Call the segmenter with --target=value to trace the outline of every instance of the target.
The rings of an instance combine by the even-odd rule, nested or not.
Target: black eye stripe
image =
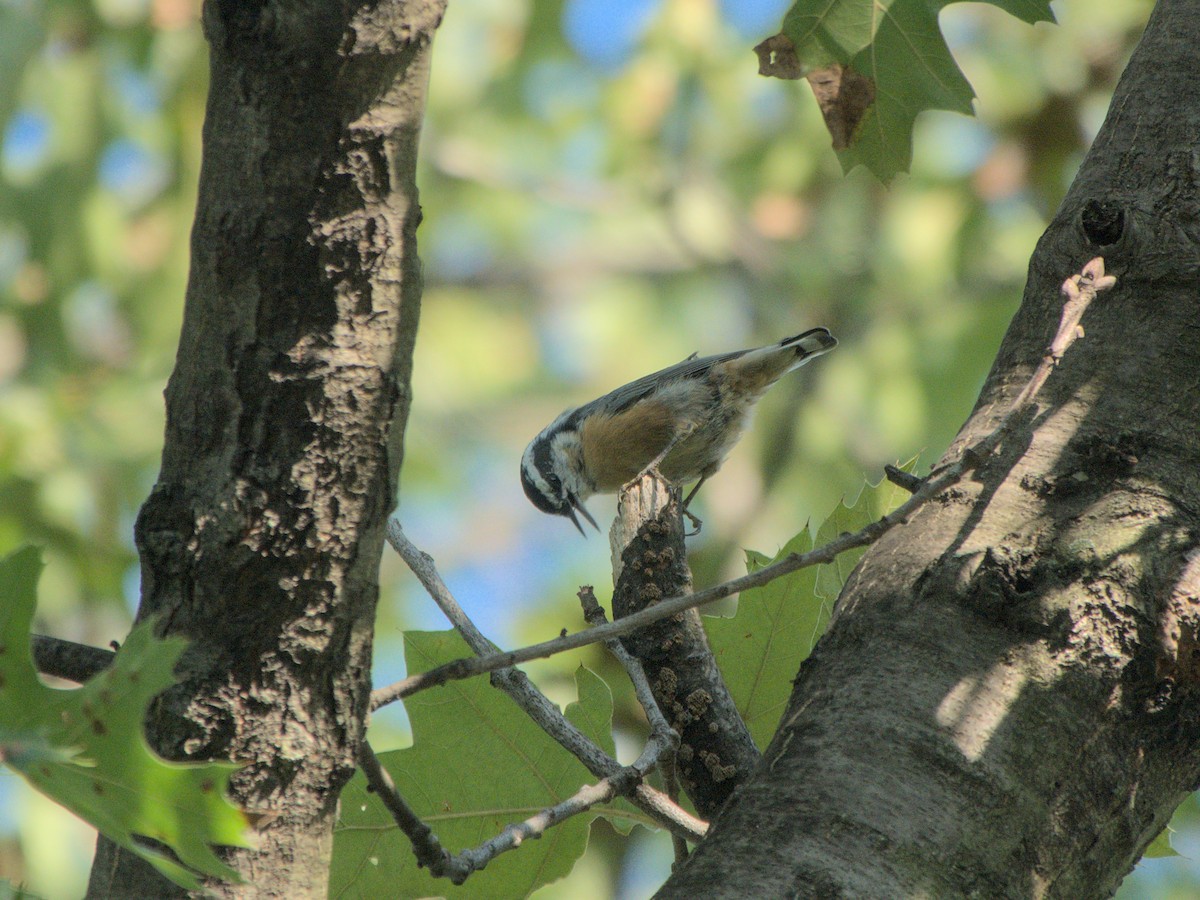
[[[551,441],[547,440],[539,440],[533,448],[532,460],[537,470],[549,481],[552,470],[551,453],[552,452]]]
[[[543,512],[551,514],[561,514],[561,508],[553,499],[544,495],[523,467],[521,473],[521,481],[524,492],[533,505]]]

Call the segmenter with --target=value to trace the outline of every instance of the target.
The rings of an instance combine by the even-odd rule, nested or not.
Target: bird
[[[718,470],[744,430],[755,404],[782,375],[835,348],[838,342],[826,328],[818,327],[766,346],[703,357],[694,354],[679,363],[637,379],[583,405],[565,410],[532,439],[521,457],[520,479],[527,498],[542,512],[566,517],[586,536],[578,515],[600,530],[584,503],[591,495],[617,492],[653,471],[672,484],[696,483],[683,504],[684,513],[702,484]]]

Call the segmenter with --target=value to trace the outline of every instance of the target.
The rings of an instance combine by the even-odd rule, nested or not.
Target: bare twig
[[[921,485],[922,479],[896,466],[888,464],[884,466],[884,473],[888,481],[911,493],[915,493]]]
[[[669,744],[668,750],[672,753],[679,747],[679,737],[664,716],[652,690],[649,680],[639,660],[630,654],[619,640],[614,638],[605,642],[606,647],[622,665],[630,679],[637,699],[647,716],[652,738],[658,737]],[[578,593],[586,621],[593,625],[605,624],[606,617],[603,609],[596,599],[591,586],[583,586]]]
[[[579,759],[592,774],[603,779],[616,777],[623,769],[620,764],[601,750],[564,716],[561,711],[533,686],[522,672],[506,665],[486,670],[494,673],[494,684],[509,695],[543,730]],[[395,519],[388,522],[387,540],[419,579],[426,590],[476,653],[491,653],[496,647],[477,628],[461,608],[441,578],[431,557],[418,549],[409,540]],[[692,816],[660,792],[644,784],[636,784],[630,799],[665,828],[694,842],[701,840],[708,824]],[[372,710],[391,700],[381,699],[379,692],[372,692]]]
[[[1038,393],[1051,372],[1074,341],[1084,333],[1080,324],[1082,316],[1097,294],[1110,288],[1116,283],[1116,277],[1105,274],[1104,258],[1096,257],[1087,263],[1079,274],[1073,275],[1062,284],[1061,291],[1068,298],[1064,304],[1059,327],[1055,336],[1029,382],[1013,402],[1012,409],[1016,409],[1026,404]]]
[[[1020,414],[1036,397],[1050,371],[1081,333],[1080,318],[1096,294],[1112,287],[1116,277],[1105,275],[1103,260],[1098,257],[1090,261],[1079,274],[1068,279],[1061,288],[1067,297],[1060,326],[1044,358],[992,432],[964,451],[956,461],[925,478],[907,502],[856,532],[840,535],[823,546],[802,554],[792,554],[755,572],[685,596],[675,597],[610,623],[529,646],[471,659],[457,660],[407,678],[372,693],[372,708],[377,708],[423,689],[568,651],[636,631],[645,625],[765,584],[799,569],[828,563],[845,551],[870,544],[891,529],[904,522],[930,499],[958,482],[966,472],[975,467],[1009,436],[1018,423]]]
[[[371,706],[375,709],[421,690],[456,680],[495,671],[535,659],[547,657],[600,642],[636,631],[651,623],[767,583],[798,569],[830,562],[845,551],[872,543],[879,536],[902,521],[937,491],[953,483],[955,479],[936,483],[936,490],[922,491],[916,495],[892,513],[870,524],[858,532],[842,535],[822,547],[803,554],[793,554],[745,576],[687,595],[666,600],[654,606],[606,624],[515,650],[453,661],[425,672],[413,675],[373,692]]]
[[[650,734],[642,753],[634,763],[592,785],[584,786],[572,797],[520,823],[508,826],[497,836],[475,849],[462,852],[455,858],[473,869],[481,868],[499,853],[514,848],[527,839],[538,838],[551,826],[620,795],[628,794],[665,758],[670,757],[679,744],[679,737],[670,727],[654,699],[647,677],[639,662],[624,650],[619,641],[614,640],[606,644],[625,668],[650,724]],[[598,613],[603,619],[603,613],[590,588],[580,590],[580,599],[584,604],[586,617],[589,609],[585,594],[591,599],[592,614]],[[681,836],[673,834],[673,840],[684,841]]]
[[[418,578],[424,588],[453,626],[462,636],[472,651],[480,655],[496,653],[498,649],[475,625],[459,604],[443,581],[432,557],[418,548],[409,541],[398,521],[393,518],[387,522],[386,537],[388,542]],[[377,708],[381,704],[373,703],[372,708]]]
[[[427,868],[433,877],[447,877],[453,884],[460,885],[475,871],[480,870],[501,853],[517,848],[526,840],[539,838],[551,827],[632,790],[671,748],[671,742],[652,737],[641,756],[633,765],[623,768],[613,776],[582,787],[572,796],[520,822],[508,825],[496,836],[476,847],[452,855],[442,846],[435,833],[419,817],[398,792],[388,772],[383,768],[368,742],[362,742],[358,759],[371,790],[377,794],[411,844],[419,866]]]
[[[614,797],[628,792],[641,777],[634,767],[629,767],[617,775],[580,788],[573,796],[521,822],[506,826],[500,834],[476,848],[463,851],[456,857],[456,861],[468,866],[470,871],[481,869],[499,854],[517,847],[526,840],[539,838],[551,827],[571,817],[585,812],[597,805],[611,801]]]
[[[661,754],[657,762],[662,775],[667,795],[671,801],[678,801],[678,782],[676,774],[676,755],[679,744],[679,736],[669,725],[655,698],[647,676],[639,661],[629,653],[618,639],[614,638],[605,642],[606,646],[622,664],[628,673],[636,695],[647,715],[652,737],[656,734],[665,734],[670,736],[672,743]],[[595,597],[591,586],[583,586],[578,593],[585,619],[592,627],[605,624],[606,614]],[[671,836],[676,865],[688,857],[688,841],[680,835],[673,832]]]
[[[625,650],[624,646],[616,637],[605,641],[605,645],[623,665],[629,675],[637,696],[650,722],[652,735],[657,729],[662,729],[674,736],[674,745],[661,754],[658,763],[668,798],[674,802],[678,800],[678,781],[676,771],[676,754],[678,749],[679,737],[669,726],[655,698],[647,677],[639,661]],[[583,586],[578,593],[585,619],[593,627],[603,625],[607,620],[604,610],[596,599],[591,586]],[[673,832],[671,837],[676,865],[686,859],[689,853],[687,839]]]
[[[610,801],[617,796],[629,794],[641,781],[678,742],[677,736],[668,727],[664,733],[653,729],[642,753],[634,763],[592,785],[585,785],[571,797],[521,822],[507,826],[500,834],[476,848],[464,851],[454,857],[455,862],[471,871],[481,869],[500,853],[514,849],[526,840],[540,838],[548,828],[572,816],[583,813],[597,805]]]
[[[461,884],[469,874],[469,870],[460,871],[461,867],[451,855],[441,845],[437,837],[432,831],[407,804],[396,788],[390,774],[383,768],[368,741],[364,740],[359,747],[358,762],[363,771],[371,791],[379,797],[411,844],[419,866],[428,868],[435,877],[449,877],[454,884]]]

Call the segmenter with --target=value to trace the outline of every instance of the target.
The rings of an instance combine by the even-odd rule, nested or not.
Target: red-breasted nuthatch
[[[682,483],[699,480],[684,502],[684,510],[704,481],[717,471],[742,432],[757,401],[783,375],[835,347],[838,341],[824,328],[816,328],[765,347],[697,358],[695,354],[682,362],[632,382],[582,406],[564,411],[534,438],[522,455],[521,484],[532,503],[544,512],[568,517],[583,534],[576,512],[600,530],[582,503],[594,493],[612,493],[655,469],[667,481]]]

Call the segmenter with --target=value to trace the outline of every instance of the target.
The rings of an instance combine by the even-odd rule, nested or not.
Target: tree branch
[[[931,481],[969,472],[867,552],[841,592],[828,629],[803,665],[764,764],[717,820],[710,836],[660,890],[661,898],[765,896],[882,898],[913,895],[1110,896],[1195,783],[1200,766],[1195,613],[1200,595],[1194,551],[1200,530],[1197,360],[1194,167],[1190,164],[1200,107],[1194,72],[1197,20],[1189,4],[1167,0],[1159,4],[1088,159],[1030,263],[1028,286],[973,411]],[[1094,302],[1112,282],[1096,260],[1066,282],[1066,303],[1053,301],[1065,273],[1102,247],[1121,269],[1121,287]],[[1113,229],[1089,229],[1088,214],[1099,206],[1117,208]]]
[[[640,661],[630,653],[618,639],[611,639],[605,642],[606,647],[620,663],[629,677],[637,699],[647,716],[652,736],[659,735],[671,745],[670,750],[674,751],[678,748],[679,736],[667,721],[655,696],[646,673]],[[596,599],[592,587],[584,585],[578,593],[585,619],[590,625],[601,625],[607,620],[604,611]]]
[[[585,785],[571,797],[520,823],[507,826],[499,835],[475,849],[462,851],[454,861],[469,871],[480,869],[502,852],[517,848],[524,840],[541,837],[548,828],[618,796],[629,794],[641,781],[679,746],[679,737],[670,727],[657,704],[642,665],[614,639],[607,645],[625,669],[650,723],[650,733],[643,751],[634,763],[592,785]],[[598,611],[599,607],[592,595],[592,603]],[[581,602],[586,602],[581,590]]]
[[[436,835],[409,806],[397,789],[389,773],[384,769],[369,742],[365,739],[360,745],[358,760],[368,784],[369,790],[377,795],[391,814],[397,825],[410,841],[419,866],[429,869],[437,877],[448,877],[456,884],[461,884],[470,873],[456,864],[455,859],[440,843]]]
[[[372,692],[371,707],[376,709],[416,692],[452,681],[492,672],[536,659],[547,657],[635,632],[654,622],[768,583],[798,569],[831,562],[842,552],[871,543],[876,538],[902,520],[937,492],[929,491],[912,499],[892,513],[854,533],[840,536],[822,547],[803,554],[792,554],[776,563],[730,581],[681,597],[672,598],[654,606],[601,626],[510,651],[499,651],[483,656],[452,661],[425,672],[410,676]],[[944,486],[939,482],[937,490],[954,482],[949,479]]]
[[[601,778],[617,777],[623,767],[599,748],[565,717],[556,705],[552,703],[531,683],[522,671],[508,667],[497,667],[493,675],[493,684],[505,692],[549,735],[575,756],[595,775]],[[473,650],[483,654],[495,649],[495,645],[482,634],[461,608],[443,581],[432,558],[411,543],[396,520],[391,519],[387,528],[387,540],[418,578],[428,593]],[[689,814],[660,792],[644,784],[637,784],[630,799],[667,829],[694,842],[702,840],[708,824]],[[384,704],[373,702],[372,709]]]
[[[854,533],[846,533],[807,553],[790,555],[756,571],[709,588],[669,600],[604,625],[521,648],[452,661],[428,671],[409,676],[372,693],[371,705],[374,710],[421,690],[579,648],[635,632],[649,624],[768,583],[800,569],[832,562],[842,552],[868,545],[910,517],[927,502],[952,486],[1011,436],[1057,361],[1080,335],[1079,321],[1096,294],[1113,286],[1116,277],[1104,275],[1103,259],[1098,257],[1063,284],[1063,292],[1078,290],[1080,297],[1065,304],[1058,331],[1045,357],[1026,386],[991,432],[961,452],[957,460],[928,475],[905,503]],[[413,552],[432,563],[432,559],[413,548]],[[390,529],[402,534],[393,519]]]
[[[611,642],[622,644],[645,668],[656,699],[681,739],[676,759],[680,779],[698,814],[711,820],[760,760],[760,754],[732,698],[711,651],[700,614],[693,608]],[[613,617],[618,621],[634,613],[654,607],[665,597],[689,593],[692,585],[685,544],[680,488],[650,473],[620,493],[618,513],[609,534],[614,568]]]

